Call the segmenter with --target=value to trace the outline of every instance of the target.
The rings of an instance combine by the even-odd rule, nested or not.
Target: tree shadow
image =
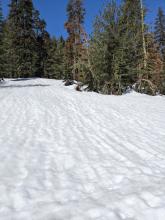
[[[10,80],[11,81],[17,82],[18,80],[18,82],[21,81],[25,81],[34,80],[36,78],[19,78]]]
[[[28,88],[33,87],[47,87],[51,85],[47,84],[34,84],[20,85],[2,85],[2,87],[0,83],[0,89],[9,88],[26,88],[30,87]]]

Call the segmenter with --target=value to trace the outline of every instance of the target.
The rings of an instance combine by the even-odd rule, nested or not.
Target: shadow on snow
[[[47,87],[51,85],[47,84],[34,84],[20,85],[2,85],[2,87],[0,83],[0,89],[7,88],[24,88],[28,87],[26,88],[31,87]]]
[[[17,82],[18,81],[27,81],[37,79],[34,77],[32,78],[18,78],[10,80],[11,81]]]

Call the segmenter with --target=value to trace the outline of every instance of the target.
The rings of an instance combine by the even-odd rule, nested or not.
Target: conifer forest
[[[5,18],[3,17],[2,8],[0,3],[0,78],[38,77],[74,81],[82,82],[80,85],[87,85],[86,90],[93,91],[104,94],[112,94],[119,95],[124,93],[130,89],[133,89],[138,92],[152,95],[161,94],[165,94],[165,13],[163,9],[159,8],[155,20],[154,29],[147,24],[145,18],[148,11],[143,0],[124,0],[118,5],[115,0],[108,1],[98,15],[94,19],[92,34],[87,34],[84,25],[86,10],[84,6],[83,0],[69,0],[66,9],[67,19],[64,26],[68,34],[66,38],[62,36],[58,38],[50,36],[46,29],[46,22],[40,18],[40,12],[34,8],[32,0],[11,0],[9,6],[9,15]]]

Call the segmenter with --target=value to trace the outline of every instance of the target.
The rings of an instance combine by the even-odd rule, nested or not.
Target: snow
[[[9,80],[4,84],[0,85],[0,220],[165,220],[165,99],[164,95],[155,97],[134,93],[121,96],[108,96],[85,92],[77,92],[71,87],[64,87],[61,81],[42,79],[31,79],[27,80]]]

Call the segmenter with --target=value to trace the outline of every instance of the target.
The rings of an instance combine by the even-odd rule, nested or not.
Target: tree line
[[[68,35],[65,40],[62,36],[58,39],[50,36],[46,29],[46,22],[40,18],[40,12],[35,9],[32,0],[11,0],[9,6],[9,13],[7,18],[3,19],[1,1],[0,1],[0,77],[16,78],[19,77],[41,77],[66,80],[81,82],[81,85],[85,84],[89,90],[105,94],[115,94],[119,95],[124,93],[131,89],[133,89],[138,92],[154,95],[159,94],[165,94],[165,15],[163,9],[159,7],[155,20],[154,31],[145,21],[147,11],[142,0],[122,0],[119,6],[114,0],[109,0],[94,21],[92,35],[88,36],[84,29],[85,11],[83,0],[69,0],[66,11],[67,15],[67,20],[64,25]]]

